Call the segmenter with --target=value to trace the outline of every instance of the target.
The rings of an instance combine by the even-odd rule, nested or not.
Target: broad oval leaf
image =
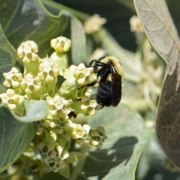
[[[13,1],[6,0],[0,3],[0,23],[1,23],[6,36],[13,46],[16,48],[19,46],[22,41],[29,40],[34,40],[38,44],[39,50],[39,55],[44,56],[50,52],[52,52],[52,48],[50,46],[50,39],[60,36],[64,34],[66,29],[69,25],[69,15],[63,11],[59,12],[57,16],[57,13],[54,15],[48,12],[43,6],[40,0],[25,0]]]
[[[105,142],[102,149],[90,152],[85,161],[82,171],[81,175],[78,176],[77,180],[88,179],[93,180],[97,179],[110,180],[117,180],[121,179],[126,180],[133,180],[135,177],[135,172],[138,160],[142,151],[144,147],[148,142],[147,130],[142,119],[139,114],[135,112],[131,109],[124,105],[121,105],[116,108],[111,107],[105,108],[97,113],[96,115],[90,119],[90,123],[93,129],[97,127],[97,126],[101,126],[105,127],[108,138]]]
[[[1,84],[4,80],[3,73],[6,72],[10,71],[10,70],[15,63],[18,59],[18,57],[17,57],[15,49],[13,48],[6,38],[4,34],[1,25],[0,28],[0,82]]]
[[[180,133],[180,89],[176,90],[176,86],[177,78],[179,72],[176,68],[172,75],[168,75],[165,80],[162,93],[160,102],[159,107],[156,125],[156,133],[161,145],[167,156],[170,160],[173,163],[177,166],[180,167],[180,145],[179,141]]]
[[[16,120],[12,115],[9,110],[5,107],[1,106],[0,109],[0,125],[1,123],[0,130],[0,173],[2,172],[9,166],[13,163],[14,163],[17,158],[18,158],[28,145],[29,143],[32,139],[34,137],[36,128],[31,124],[22,123]]]
[[[180,78],[180,47],[179,38],[164,0],[149,1],[147,0],[134,0],[137,12],[142,22],[145,31],[150,41],[154,48],[161,57],[166,61],[169,68],[169,72],[164,82],[163,88],[159,105],[156,127],[156,132],[160,143],[167,156],[171,162],[180,167],[180,145],[179,147],[180,128],[179,124],[180,118],[180,90],[179,86]]]
[[[29,100],[25,101],[26,116],[25,114],[25,116],[20,116],[14,113],[13,114],[13,115],[17,120],[25,123],[29,123],[42,120],[47,114],[48,109],[48,105],[46,101],[44,100],[39,100],[41,101],[35,100]]]
[[[176,64],[179,58],[180,44],[179,37],[171,17],[169,13],[168,9],[164,0],[157,0],[153,1],[145,0],[134,0],[135,7],[138,15],[142,23],[142,25],[147,35],[149,40],[156,51],[164,60],[168,65],[169,69],[169,74],[172,74],[176,67]]]

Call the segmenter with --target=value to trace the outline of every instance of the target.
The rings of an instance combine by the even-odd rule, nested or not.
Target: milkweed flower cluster
[[[87,67],[82,63],[77,66],[72,65],[68,68],[68,58],[67,53],[71,46],[71,40],[64,37],[59,37],[51,40],[51,46],[55,51],[49,56],[41,58],[37,55],[38,47],[35,42],[30,40],[23,42],[17,50],[17,54],[24,64],[24,72],[22,73],[17,67],[13,67],[9,72],[3,74],[5,79],[3,85],[8,88],[6,93],[0,94],[0,98],[3,105],[7,106],[12,111],[22,116],[25,110],[24,103],[28,99],[39,100],[46,100],[48,105],[48,111],[46,117],[40,121],[34,123],[38,130],[36,134],[36,147],[39,147],[40,156],[43,161],[51,171],[58,172],[65,168],[69,168],[69,163],[73,163],[80,159],[79,153],[76,157],[76,152],[70,152],[69,150],[71,142],[74,141],[81,146],[85,142],[98,148],[102,147],[104,141],[107,137],[103,127],[97,127],[97,129],[93,129],[87,124],[78,124],[73,120],[78,114],[91,115],[89,116],[95,115],[97,109],[100,109],[100,105],[95,101],[97,85],[92,88],[87,86],[97,80],[97,76],[92,67]],[[57,84],[58,77],[62,76],[65,80],[61,85]]]
[[[84,28],[87,34],[91,34],[95,33],[99,31],[103,24],[105,24],[107,20],[105,18],[101,18],[98,14],[94,14],[94,15],[90,17],[86,20],[84,24]]]

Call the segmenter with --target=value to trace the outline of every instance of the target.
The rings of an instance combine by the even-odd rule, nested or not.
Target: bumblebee
[[[89,63],[89,67],[93,67],[94,68],[94,72],[97,73],[97,77],[99,85],[96,97],[97,102],[103,106],[110,106],[110,105],[114,106],[114,107],[118,105],[121,99],[121,93],[122,95],[121,88],[122,90],[121,76],[123,76],[124,72],[123,68],[119,62],[115,57],[111,56],[105,56],[107,57],[103,57],[98,60],[93,60]],[[97,83],[96,81],[89,85],[93,85]]]

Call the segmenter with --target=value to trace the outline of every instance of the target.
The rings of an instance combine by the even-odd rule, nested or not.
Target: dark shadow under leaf
[[[123,163],[123,166],[126,166],[128,163],[133,153],[134,147],[138,141],[138,140],[136,137],[132,136],[130,137],[123,137],[118,140],[114,145],[112,148],[108,149],[98,150],[89,154],[84,165],[84,167],[81,174],[78,178],[79,180],[87,179],[84,177],[87,177],[96,176],[98,180],[102,180],[104,177],[108,175],[111,170],[112,169],[119,165]]]

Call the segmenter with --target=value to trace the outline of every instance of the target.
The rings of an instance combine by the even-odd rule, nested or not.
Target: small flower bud
[[[51,47],[55,49],[55,51],[59,52],[60,53],[64,53],[68,52],[71,46],[71,40],[70,40],[65,37],[61,36],[59,37],[58,37],[54,39],[51,40]]]
[[[133,32],[143,32],[143,29],[139,18],[137,17],[139,16],[135,16],[135,15],[130,18],[130,23],[131,29],[129,29]]]
[[[57,95],[56,94],[54,98],[48,97],[46,99],[50,108],[50,113],[53,117],[57,117],[61,119],[61,120],[65,120],[68,119],[68,115],[70,112],[70,110],[66,108],[68,104],[68,101],[61,97],[62,96]]]
[[[40,90],[41,86],[41,81],[40,83],[39,78],[34,78],[32,74],[28,73],[29,74],[26,74],[22,80],[22,82],[20,84],[23,89],[24,89],[27,94],[30,94],[34,92],[38,92]]]
[[[77,126],[76,124],[74,130],[71,135],[72,139],[86,139],[84,140],[88,139],[89,135],[90,127],[89,125],[85,124],[82,126],[81,124],[77,124]]]
[[[88,88],[85,93],[85,97],[90,98],[88,99],[92,98],[90,99],[95,99],[95,94],[91,88]],[[86,101],[81,101],[84,102]]]
[[[67,69],[65,69],[64,74],[65,75],[63,75],[65,79],[74,79],[75,78],[73,74],[74,74],[74,72],[77,68],[77,66],[73,65],[72,65]]]
[[[23,97],[17,94],[14,93],[16,92],[12,89],[8,89],[6,93],[4,93],[0,94],[0,99],[1,97],[2,103],[3,103],[8,106],[9,109],[11,110],[15,110],[16,107],[19,102],[22,101]]]
[[[22,43],[21,44],[17,50],[17,53],[18,57],[22,58],[24,63],[30,63],[30,61],[34,61],[38,60],[38,55],[36,53],[38,52],[38,48],[37,44],[33,41],[27,40],[29,41],[26,41]]]
[[[94,73],[92,72],[94,71],[92,67],[86,68],[84,64],[82,63],[80,64],[79,64],[73,74],[74,78],[76,78],[79,85],[84,86],[88,84],[90,84],[96,80],[97,79],[97,75]]]
[[[51,60],[47,57],[43,59],[39,66],[39,72],[38,76],[41,80],[42,78],[45,79],[46,82],[52,82],[56,76],[57,77],[59,75],[59,71],[56,64],[54,62],[50,61]]]
[[[62,159],[60,160],[64,160],[68,158],[69,157],[69,153],[66,149],[65,151],[62,146],[58,145],[55,147],[55,151],[56,149],[58,153],[58,156]]]
[[[86,33],[91,34],[96,32],[100,30],[101,26],[106,23],[106,19],[105,18],[101,18],[98,14],[96,14],[90,17],[90,18],[85,21],[84,26]]]
[[[103,143],[107,137],[105,134],[105,129],[103,127],[99,126],[96,130],[91,130],[90,133],[91,139],[89,143],[91,143],[89,144],[98,148],[101,148],[103,144]]]
[[[98,102],[97,104],[96,100],[88,100],[81,105],[81,110],[87,114],[87,115],[94,116],[96,112],[96,107],[98,106]],[[85,99],[83,98],[82,98],[83,100]]]
[[[19,72],[17,68],[13,67],[10,72],[6,73],[3,73],[3,75],[5,79],[4,83],[2,84],[6,87],[8,87],[13,86],[11,87],[16,88],[18,87],[20,82],[22,79],[22,74],[20,73]]]

